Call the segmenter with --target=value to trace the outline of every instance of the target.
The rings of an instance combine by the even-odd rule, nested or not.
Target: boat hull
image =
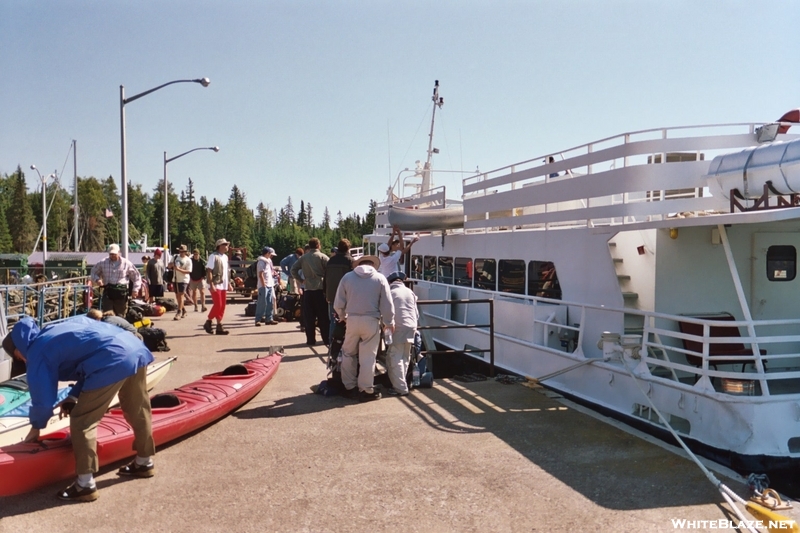
[[[158,395],[154,398],[171,396],[180,402],[173,407],[153,407],[152,426],[154,440],[158,446],[195,431],[225,416],[257,395],[276,373],[281,359],[280,353],[242,363],[247,370],[247,375],[225,375],[221,372],[205,376],[201,379],[178,388],[165,395]],[[66,429],[36,443],[11,445],[0,448],[0,496],[10,496],[27,492],[57,481],[67,479],[75,475],[75,462],[69,438],[69,430]],[[104,466],[133,456],[133,430],[125,420],[121,409],[112,409],[100,422],[97,429],[97,451],[100,465]]]

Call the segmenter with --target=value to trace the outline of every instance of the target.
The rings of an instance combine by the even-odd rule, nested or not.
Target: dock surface
[[[365,403],[314,394],[310,388],[326,378],[326,346],[308,347],[296,321],[258,327],[244,313],[245,301],[227,305],[228,336],[209,335],[201,329],[205,316],[190,309],[186,318],[175,322],[171,312],[153,321],[167,332],[170,351],[156,353],[156,358],[179,357],[155,392],[167,391],[243,360],[268,354],[270,346],[283,346],[285,355],[276,376],[251,402],[213,425],[158,449],[154,479],[118,478],[115,465],[103,469],[96,477],[101,497],[92,503],[64,503],[54,497],[67,483],[59,483],[24,495],[0,499],[0,532],[312,532],[534,532],[601,531],[629,532],[662,531],[732,531],[728,521],[737,522],[717,490],[690,460],[584,413],[537,388],[491,380],[467,383],[436,378],[434,388],[414,390],[409,396]],[[747,492],[740,480],[717,476],[743,496]]]

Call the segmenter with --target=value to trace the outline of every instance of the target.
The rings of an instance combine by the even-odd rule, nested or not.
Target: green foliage
[[[249,257],[256,256],[264,245],[274,247],[280,259],[306,245],[311,237],[319,238],[323,251],[327,253],[343,238],[347,238],[356,246],[360,245],[363,234],[373,232],[376,202],[370,201],[369,212],[363,218],[356,213],[343,217],[339,211],[334,225],[326,206],[320,225],[315,225],[310,204],[301,199],[299,214],[295,215],[291,196],[287,200],[287,204],[277,210],[261,203],[252,210],[248,205],[245,193],[234,184],[226,203],[204,197],[196,200],[193,181],[189,178],[187,187],[177,195],[169,182],[168,200],[171,247],[175,248],[182,244],[208,252],[212,250],[216,240],[223,237],[232,242],[233,246],[247,248]],[[121,234],[121,200],[115,180],[111,176],[101,181],[93,177],[78,178],[79,220],[80,249],[84,251],[102,251],[112,242],[118,242]],[[28,193],[23,172],[19,166],[12,175],[0,176],[0,253],[30,253],[42,220],[41,191]],[[164,193],[162,179],[149,196],[140,185],[128,184],[128,211],[131,246],[147,233],[150,246],[163,244],[163,227]],[[48,248],[51,252],[73,249],[73,197],[69,192],[56,186],[47,186],[48,218]]]

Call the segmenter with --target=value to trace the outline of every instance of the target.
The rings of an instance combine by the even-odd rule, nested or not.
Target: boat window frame
[[[423,280],[423,255],[411,255],[411,263],[410,274],[411,278],[416,279]]]
[[[772,282],[787,282],[792,281],[796,278],[797,270],[797,251],[794,245],[772,245],[767,248],[766,257],[766,275],[768,280]]]
[[[423,255],[423,273],[422,273],[424,281],[437,282],[437,267],[438,265],[437,256],[433,255]]]
[[[500,259],[497,263],[497,291],[503,293],[525,295],[527,286],[526,281],[527,266],[524,259]],[[516,263],[515,269],[521,269],[521,283],[516,283],[504,282],[504,279],[508,280],[510,272],[507,270],[515,267],[511,265]]]
[[[530,296],[542,297],[559,300],[563,299],[563,293],[557,273],[557,269],[553,261],[530,260],[527,265],[527,276],[526,293]],[[552,279],[546,279],[542,278],[543,272],[548,271],[551,264],[552,266]],[[551,285],[547,285],[548,281],[552,282]]]
[[[471,258],[467,257],[454,257],[454,283],[456,286],[469,287],[473,287],[473,262]],[[461,277],[458,276],[461,270],[465,274]]]
[[[497,291],[497,261],[493,258],[475,258],[473,265],[474,269],[473,278],[474,288],[492,291]],[[483,269],[487,262],[491,262],[493,265],[493,273]],[[482,277],[485,272],[489,278]]]
[[[437,256],[437,278],[438,282],[450,285],[454,285],[454,271],[453,256]],[[448,278],[444,274],[446,268],[449,268],[450,274]],[[446,263],[449,259],[449,265]]]

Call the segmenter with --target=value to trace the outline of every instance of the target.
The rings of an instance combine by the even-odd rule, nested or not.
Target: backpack
[[[143,341],[146,346],[151,352],[164,351],[170,351],[166,341],[166,331],[160,328],[148,327],[143,327],[138,329],[139,334],[143,336]]]
[[[175,311],[179,308],[176,300],[172,298],[157,297],[155,299],[155,303],[160,306],[164,307],[168,311]]]
[[[246,269],[246,274],[248,278],[257,278],[257,261],[253,261]]]

